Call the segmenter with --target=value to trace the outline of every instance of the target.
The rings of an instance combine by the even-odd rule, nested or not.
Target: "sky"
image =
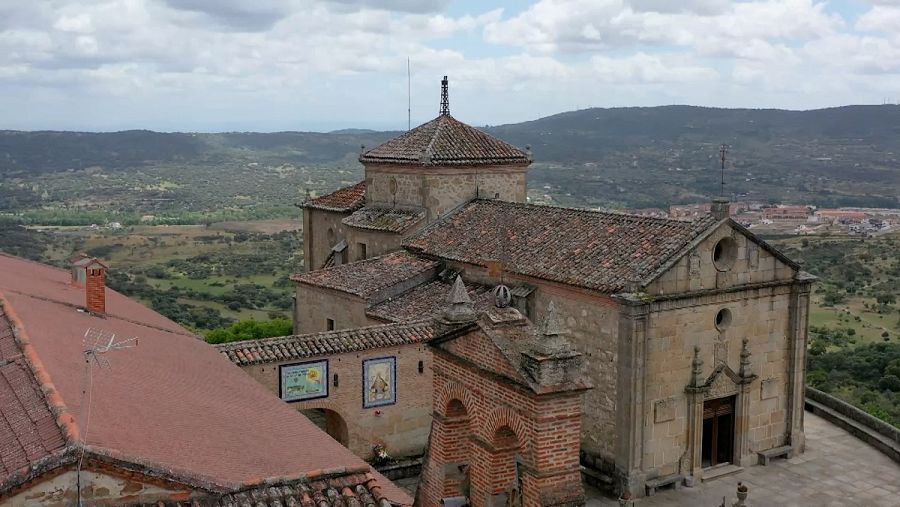
[[[900,0],[106,0],[0,0],[0,129],[214,131],[334,130],[343,128],[406,129],[408,99],[414,125],[432,119],[438,113],[441,76],[449,76],[451,113],[462,121],[479,126],[519,122],[582,108],[687,104],[704,106],[803,109],[900,101]]]

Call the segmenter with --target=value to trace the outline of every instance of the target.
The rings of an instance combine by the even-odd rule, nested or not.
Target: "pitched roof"
[[[237,490],[270,478],[296,477],[316,470],[364,467],[365,463],[228,361],[212,347],[165,317],[110,289],[106,289],[107,315],[99,316],[82,311],[86,289],[71,286],[69,272],[0,253],[0,302],[32,377],[40,388],[70,446],[85,440],[88,451],[162,471],[185,483],[215,485],[218,492]],[[83,336],[88,328],[102,329],[123,338],[139,337],[139,346],[107,355],[112,367],[95,372],[92,387],[89,435],[82,434],[85,411],[81,408],[84,373]],[[16,399],[0,394],[0,411],[5,416],[27,401],[30,421],[39,423],[46,412],[35,406],[26,384],[14,385]],[[37,458],[48,449],[58,449],[58,437],[40,422],[45,451],[35,450],[27,459]],[[18,486],[27,476],[13,474],[0,477],[0,495]],[[20,435],[0,434],[0,449],[7,450],[22,442]],[[384,479],[381,484],[391,497],[407,503],[408,496]],[[16,354],[6,337],[1,346],[4,360]]]
[[[358,228],[391,232],[402,232],[424,219],[425,215],[424,209],[406,209],[393,207],[367,206],[360,209],[342,220],[344,224]]]
[[[31,464],[45,458],[65,448],[66,441],[46,400],[37,381],[31,372],[20,347],[14,337],[12,327],[4,308],[0,307],[0,484],[4,483],[4,478],[16,472],[28,469]]]
[[[426,342],[433,334],[430,320],[418,320],[413,322],[394,323],[334,331],[235,342],[217,345],[217,350],[239,366],[261,363],[283,361],[311,357],[374,349]]]
[[[365,180],[354,185],[341,188],[331,193],[309,200],[302,205],[307,208],[320,209],[330,211],[346,212],[358,209],[364,204],[366,187]]]
[[[344,264],[291,276],[293,281],[332,289],[367,298],[382,290],[413,277],[427,272],[437,267],[439,263],[432,260],[423,259],[404,251],[398,251],[381,256],[348,264]]]
[[[385,498],[375,476],[363,470],[342,472],[338,474],[326,474],[278,484],[249,488],[236,492],[223,495],[209,495],[181,501],[169,500],[160,502],[124,504],[133,507],[197,507],[273,507],[296,506],[337,507],[391,507],[391,502]]]
[[[434,317],[443,310],[446,305],[446,301],[452,285],[439,280],[433,280],[413,288],[396,296],[370,306],[366,311],[367,315],[390,321],[404,321],[429,316]],[[469,283],[465,285],[469,296],[473,301],[477,311],[485,311],[493,305],[493,296],[490,288],[482,285]]]
[[[531,160],[529,155],[517,148],[488,134],[457,120],[448,114],[442,114],[436,118],[374,148],[363,153],[358,160],[363,163],[375,163],[431,166],[452,165],[516,165],[529,164]]]
[[[404,241],[404,246],[411,251],[482,266],[490,259],[502,259],[505,269],[511,272],[612,293],[621,291],[634,282],[643,283],[646,277],[695,237],[715,224],[716,220],[710,216],[691,222],[616,213],[514,203],[495,200],[474,200],[453,213],[429,225],[420,232]]]

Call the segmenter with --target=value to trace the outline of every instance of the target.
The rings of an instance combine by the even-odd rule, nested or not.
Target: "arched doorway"
[[[346,447],[349,445],[349,436],[346,423],[339,413],[333,410],[322,408],[314,409],[300,410],[306,417],[342,445]]]

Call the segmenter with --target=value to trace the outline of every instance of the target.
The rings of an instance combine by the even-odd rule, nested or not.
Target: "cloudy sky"
[[[673,104],[801,109],[900,100],[900,0],[82,0],[0,0],[0,129],[111,130],[141,128],[170,131],[325,130],[353,127],[385,129],[406,128],[407,58],[412,62],[412,121],[422,122],[437,114],[440,76],[450,75],[452,114],[475,125],[517,122],[577,108]]]

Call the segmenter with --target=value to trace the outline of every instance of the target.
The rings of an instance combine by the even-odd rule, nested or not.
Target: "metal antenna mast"
[[[410,63],[410,59],[408,56],[407,60],[408,82],[408,130],[411,130],[411,76]]]
[[[724,198],[725,196],[725,181],[724,174],[726,163],[726,156],[729,148],[727,144],[722,144],[720,148],[721,170],[721,187],[720,196]]]
[[[139,343],[136,337],[116,342],[116,334],[111,332],[92,328],[88,328],[84,334],[83,342],[84,346],[83,354],[85,361],[85,379],[79,411],[79,418],[84,415],[78,462],[76,469],[77,506],[82,507],[81,471],[88,434],[90,419],[90,412],[92,400],[92,379],[93,364],[102,369],[108,369],[111,363],[103,356],[111,351],[134,347]],[[85,411],[85,399],[87,399],[87,410]]]
[[[441,96],[440,115],[449,115],[449,103],[448,80],[447,76],[444,76],[441,82],[442,89]]]

